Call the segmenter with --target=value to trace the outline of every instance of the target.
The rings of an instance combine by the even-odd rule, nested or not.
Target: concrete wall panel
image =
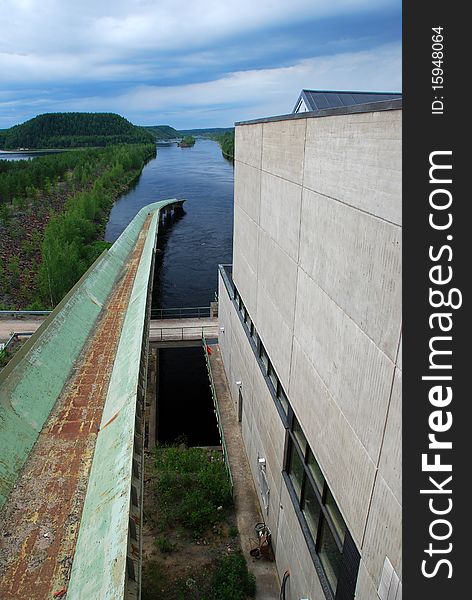
[[[279,520],[277,554],[276,558],[279,577],[281,581],[285,571],[290,569],[290,577],[287,583],[286,592],[286,600],[298,600],[303,597],[312,600],[325,600],[325,596],[320,583],[311,557],[304,538],[287,489],[284,483],[282,490],[280,502],[281,506]]]
[[[401,505],[402,501],[402,401],[402,372],[396,368],[395,374],[386,426],[379,465],[380,474],[390,488],[396,499]]]
[[[265,287],[272,300],[272,304],[287,325],[292,327],[294,317],[297,280],[297,265],[265,232],[261,231],[259,238],[258,288],[258,293],[261,286]],[[258,297],[258,311],[264,311],[264,308]]]
[[[362,555],[365,566],[373,580],[376,589],[379,585],[385,557],[387,556],[399,577],[401,577],[402,567],[401,547],[402,541],[402,521],[401,506],[397,501],[382,477],[378,476],[376,480],[362,551]]]
[[[375,119],[364,114],[330,117],[307,120],[304,178],[305,187],[397,224],[401,224],[401,111],[387,111],[376,114]]]
[[[379,600],[377,593],[377,589],[374,584],[373,580],[368,573],[362,560],[361,561],[359,568],[356,590],[355,595],[356,600]]]
[[[235,222],[234,235],[233,266],[233,278],[239,291],[250,314],[254,319],[256,313],[258,250],[259,229],[254,221],[241,209],[235,206],[234,218]]]
[[[301,186],[266,173],[262,173],[260,225],[281,248],[294,260],[298,260],[300,233]]]
[[[375,472],[375,466],[359,439],[333,399],[307,357],[296,340],[294,342],[289,394],[296,416],[301,422],[305,434],[325,476],[352,535],[358,546],[360,547],[367,516]]]
[[[302,184],[303,175],[304,153],[306,120],[289,120],[263,124],[263,137],[262,170],[269,173],[276,175],[298,184]]]
[[[261,168],[262,138],[263,127],[261,123],[256,125],[240,126],[236,127],[235,132],[235,160],[242,162],[259,169]]]
[[[257,223],[259,223],[260,206],[261,196],[261,171],[253,167],[237,161],[235,164],[234,187],[234,202],[243,210]]]
[[[306,353],[315,369],[374,462],[378,459],[387,410],[394,365],[347,315],[309,278],[303,270],[299,269],[297,308],[295,319],[295,337]]]
[[[301,224],[300,265],[306,272],[357,324],[391,359],[395,360],[401,323],[401,228],[306,189],[303,194]]]

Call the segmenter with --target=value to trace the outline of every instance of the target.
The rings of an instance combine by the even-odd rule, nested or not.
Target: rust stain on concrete
[[[80,356],[75,369],[59,398],[34,447],[19,479],[0,516],[0,599],[5,600],[40,600],[52,598],[68,584],[92,459],[122,326],[151,219],[148,215],[133,251],[104,308],[94,334]]]

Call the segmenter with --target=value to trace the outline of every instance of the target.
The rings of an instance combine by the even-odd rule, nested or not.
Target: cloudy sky
[[[0,128],[6,128],[41,113],[66,111],[117,112],[137,124],[168,124],[177,128],[230,126],[236,121],[291,112],[301,88],[320,89],[401,91],[401,0],[112,0],[0,0]]]

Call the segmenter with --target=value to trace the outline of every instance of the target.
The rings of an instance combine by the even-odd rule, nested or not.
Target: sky
[[[144,125],[168,124],[178,129],[231,126],[237,121],[290,113],[302,89],[381,91],[401,91],[401,0],[112,0],[0,0],[0,21],[3,27],[0,42],[0,128],[6,128],[43,113],[74,111],[119,113],[135,124]]]

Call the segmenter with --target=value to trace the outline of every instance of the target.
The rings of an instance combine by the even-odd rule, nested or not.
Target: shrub
[[[218,563],[211,581],[211,587],[209,596],[209,600],[244,600],[248,597],[254,597],[255,593],[255,579],[253,575],[249,573],[245,559],[240,552],[223,557]]]
[[[167,538],[161,536],[155,540],[155,543],[158,548],[162,553],[167,554],[172,552],[176,549],[176,545],[173,543]]]

